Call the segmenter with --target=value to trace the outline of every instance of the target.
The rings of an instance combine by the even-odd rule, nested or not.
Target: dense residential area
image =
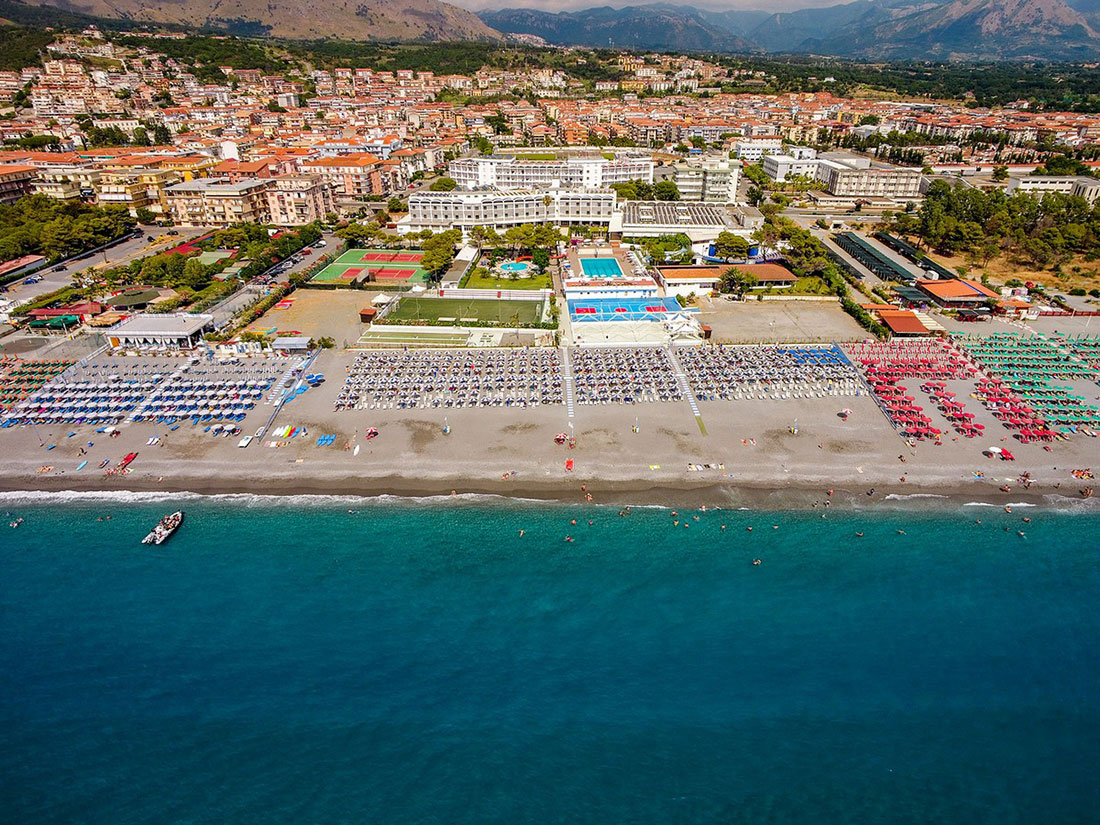
[[[524,289],[562,301],[516,326],[555,329],[568,341],[573,300],[669,300],[686,309],[673,337],[690,340],[747,334],[698,311],[706,296],[830,299],[864,331],[879,336],[943,330],[933,315],[947,311],[951,323],[990,311],[1011,318],[1085,309],[1100,292],[1100,178],[1100,113],[1056,110],[1032,97],[982,107],[971,94],[955,100],[861,87],[867,69],[836,64],[836,75],[729,57],[548,47],[307,45],[159,31],[126,31],[91,26],[50,33],[7,59],[28,64],[0,72],[0,92],[10,99],[0,124],[0,278],[13,285],[1,308],[16,324],[62,316],[94,321],[65,307],[99,305],[98,329],[135,311],[156,313],[220,311],[200,332],[229,339],[301,286],[329,290]],[[573,252],[578,244],[607,244],[616,257],[615,278],[594,277]],[[363,261],[396,258],[409,266],[356,266],[343,249],[375,249]],[[383,308],[362,321],[382,329],[402,316]],[[962,283],[965,295],[944,301],[939,279]]]

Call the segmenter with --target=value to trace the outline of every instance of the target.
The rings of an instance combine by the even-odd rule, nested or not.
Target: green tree
[[[664,201],[676,201],[680,200],[680,193],[677,186],[674,181],[668,180],[662,180],[654,185],[653,190],[653,196],[655,200]]]
[[[729,267],[722,275],[718,283],[719,291],[726,294],[731,294],[743,299],[745,292],[754,287],[758,281],[757,277],[737,267]]]
[[[444,176],[438,178],[431,183],[429,187],[430,191],[437,191],[444,192],[451,191],[457,188],[457,182],[452,178]]]
[[[550,255],[548,250],[540,247],[532,250],[532,262],[538,269],[540,273],[546,272],[550,264]]]
[[[730,232],[721,232],[714,243],[715,255],[726,260],[741,260],[748,257],[750,245],[747,240]]]
[[[992,180],[996,182],[1002,182],[1008,179],[1009,175],[1008,167],[1001,165],[994,167],[992,174]]]

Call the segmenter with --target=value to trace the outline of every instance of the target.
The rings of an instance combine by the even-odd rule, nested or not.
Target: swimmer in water
[[[1024,523],[1030,523],[1031,521],[1031,519],[1030,518],[1025,516],[1025,517],[1021,518]]]
[[[565,537],[565,541],[568,542],[573,542],[574,540],[571,536],[568,535]]]
[[[758,558],[753,560],[752,564],[755,566],[761,565],[759,564],[763,563],[761,559]]]
[[[726,525],[724,524],[722,524],[720,529],[724,531],[725,529],[726,531]]]
[[[906,533],[906,531],[902,529],[898,529],[897,532],[899,534],[905,535]]]
[[[857,537],[861,537],[861,539],[864,535],[864,533],[862,532],[857,532],[856,535]]]
[[[524,529],[520,529],[519,532],[519,537],[523,537],[525,535],[525,531]]]
[[[575,526],[576,524],[577,523],[575,519],[572,519],[570,524]]]

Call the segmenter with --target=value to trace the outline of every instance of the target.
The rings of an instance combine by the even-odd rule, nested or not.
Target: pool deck
[[[562,273],[563,280],[575,280],[579,279],[594,280],[602,278],[611,278],[628,277],[628,273],[632,273],[632,269],[626,257],[625,250],[618,247],[605,246],[593,247],[583,245],[569,249],[566,259],[571,269]],[[595,276],[590,276],[585,273],[580,259],[611,259],[612,257],[618,265],[620,274],[612,276],[599,275]]]

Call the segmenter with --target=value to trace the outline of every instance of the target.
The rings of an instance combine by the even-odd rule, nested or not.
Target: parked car
[[[66,271],[66,265],[63,264],[53,267],[52,271],[57,272],[62,272]]]
[[[42,276],[31,276],[25,279],[25,283],[27,285],[40,283],[42,280]]]

